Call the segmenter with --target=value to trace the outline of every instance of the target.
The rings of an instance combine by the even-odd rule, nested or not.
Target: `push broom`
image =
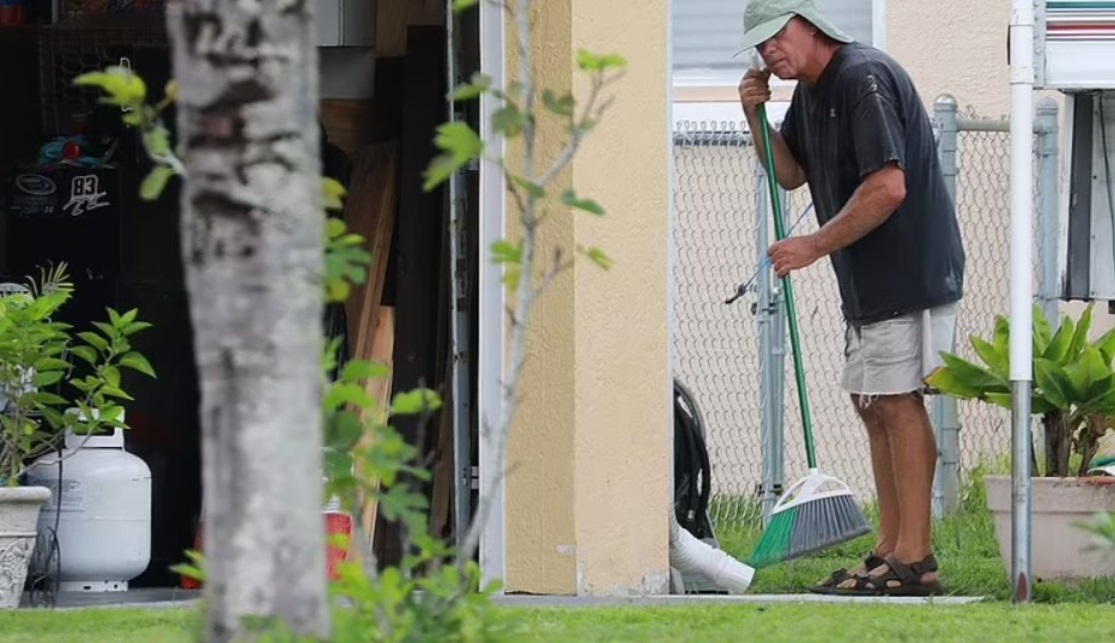
[[[870,533],[871,527],[854,499],[853,491],[843,481],[819,471],[816,460],[811,416],[806,387],[793,290],[789,274],[781,279],[788,320],[797,388],[809,474],[788,488],[773,506],[768,524],[747,565],[758,568],[807,555]],[[774,169],[774,159],[764,103],[759,103],[758,114],[766,160],[765,167],[774,220],[776,238],[781,241],[786,235]]]

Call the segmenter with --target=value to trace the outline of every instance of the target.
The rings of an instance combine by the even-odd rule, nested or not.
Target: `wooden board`
[[[377,404],[377,413],[374,417],[362,416],[365,422],[373,421],[380,424],[387,422],[392,392],[392,379],[390,373],[394,345],[395,323],[395,312],[393,307],[379,307],[368,360],[388,366],[389,373],[384,377],[368,381],[365,391]],[[372,541],[375,535],[375,526],[377,515],[377,504],[374,499],[363,495],[359,500],[359,516],[364,534]],[[361,446],[370,446],[369,438],[361,441]],[[370,548],[371,542],[365,544]]]
[[[349,334],[353,358],[369,359],[389,258],[388,254],[396,220],[398,175],[397,145],[389,142],[362,147],[355,156],[344,216],[350,231],[364,237],[366,249],[372,254],[372,262],[363,288],[356,288],[345,303]]]
[[[320,117],[330,141],[337,146],[352,160],[363,146],[372,142],[374,100],[337,100],[329,99],[320,102]]]

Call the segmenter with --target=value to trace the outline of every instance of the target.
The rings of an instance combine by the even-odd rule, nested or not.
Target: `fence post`
[[[1038,293],[1043,313],[1054,330],[1058,325],[1058,224],[1058,105],[1052,98],[1047,97],[1038,102],[1035,122],[1038,138],[1036,147],[1039,202],[1037,211],[1039,234],[1038,250],[1039,264],[1039,278]]]
[[[773,429],[774,425],[775,401],[772,396],[772,376],[774,371],[772,357],[772,327],[774,311],[771,293],[770,271],[765,264],[766,250],[769,245],[767,213],[769,209],[765,173],[762,163],[755,163],[754,180],[756,192],[756,264],[758,272],[755,280],[758,298],[755,311],[759,336],[759,389],[761,404],[761,432],[762,478],[761,483],[762,523],[765,527],[777,498],[774,486],[775,437]],[[743,151],[750,154],[752,149]]]
[[[934,484],[933,513],[938,518],[954,512],[959,504],[960,489],[959,474],[959,436],[960,426],[956,398],[945,395],[934,395],[932,403],[932,422],[934,426],[938,445],[938,461]],[[934,104],[934,115],[939,126],[938,151],[946,186],[951,197],[956,203],[958,166],[957,160],[958,126],[958,103],[952,95],[944,94],[937,97]],[[956,349],[955,336],[951,352]]]

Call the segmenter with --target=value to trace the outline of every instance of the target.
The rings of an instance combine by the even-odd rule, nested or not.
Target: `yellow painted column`
[[[506,591],[548,594],[624,594],[665,593],[668,588],[668,513],[671,495],[671,394],[668,358],[668,226],[670,195],[669,80],[667,64],[668,4],[665,0],[552,0],[536,3],[534,62],[540,87],[584,97],[588,80],[576,67],[577,50],[621,54],[629,61],[625,77],[607,90],[615,99],[600,125],[591,132],[556,192],[573,183],[579,195],[597,200],[608,212],[602,219],[580,212],[561,212],[546,221],[539,257],[549,258],[556,243],[569,253],[580,247],[601,247],[615,262],[606,272],[582,257],[544,295],[533,318],[520,407],[512,433],[506,494]],[[552,119],[544,119],[541,135],[543,162],[553,159],[565,140]],[[508,76],[515,76],[514,25],[508,25]],[[517,212],[509,205],[509,222]]]

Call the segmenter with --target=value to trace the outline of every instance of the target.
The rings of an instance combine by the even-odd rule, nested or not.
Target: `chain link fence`
[[[736,122],[683,122],[674,129],[675,328],[673,338],[676,377],[691,389],[703,414],[712,472],[712,519],[715,525],[758,526],[783,488],[807,472],[802,428],[788,332],[775,332],[787,328],[777,280],[763,262],[766,247],[775,239],[764,177],[743,120]],[[967,255],[965,296],[959,311],[956,349],[960,355],[977,360],[967,338],[972,334],[987,335],[994,327],[996,316],[1007,312],[1009,283],[1009,124],[958,114],[953,103],[935,112],[943,167],[955,196]],[[838,291],[830,263],[825,259],[793,275],[807,387],[820,468],[846,481],[863,500],[873,500],[874,485],[866,436],[850,399],[839,384],[843,366],[844,328]],[[938,502],[955,506],[959,478],[983,460],[1009,453],[1009,412],[986,405],[953,401],[951,408],[938,402],[932,409],[946,470],[939,475]],[[792,234],[807,234],[817,229],[807,187],[783,195],[783,211]],[[1049,180],[1045,164],[1035,168],[1035,181]],[[1045,247],[1035,240],[1035,261],[1046,260]],[[1044,282],[1035,284],[1035,293],[1050,294]],[[1056,147],[1051,158],[1035,159],[1056,167]],[[947,427],[964,427],[948,435]],[[1048,118],[1036,124],[1050,128]]]

